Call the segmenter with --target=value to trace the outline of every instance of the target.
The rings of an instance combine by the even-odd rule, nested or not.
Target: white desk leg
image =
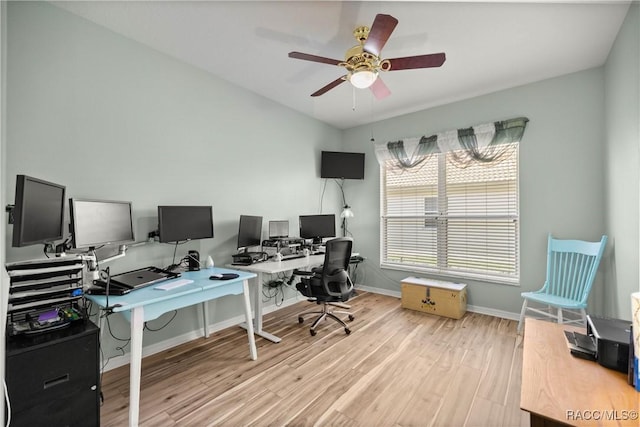
[[[262,295],[263,273],[257,273],[257,277],[255,279],[255,295],[254,306],[255,310],[254,317],[254,324],[255,330],[258,334],[262,332],[262,324],[263,306]]]
[[[263,311],[262,294],[262,285],[263,281],[261,272],[258,272],[256,278],[253,279],[256,285],[255,287],[256,289],[254,301],[254,316],[253,325],[254,333],[257,335],[275,343],[279,343],[281,340],[281,338],[267,332],[262,329],[262,315]],[[241,324],[240,326],[248,330],[247,324]]]
[[[144,321],[144,307],[135,307],[131,312],[130,327],[131,327],[130,382],[129,417],[129,427],[138,427],[140,395],[141,371],[142,345]]]
[[[252,319],[250,300],[248,282],[248,280],[243,280],[243,298],[245,309],[245,315],[247,328],[247,333],[249,342],[250,356],[252,360],[257,360],[257,351],[254,334]]]
[[[203,321],[204,337],[207,338],[209,337],[209,328],[208,330],[209,322],[209,312],[208,301],[204,301],[203,303],[202,301]]]

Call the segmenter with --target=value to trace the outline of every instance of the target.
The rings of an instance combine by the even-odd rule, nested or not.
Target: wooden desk
[[[208,310],[206,305],[207,301],[229,295],[242,295],[243,298],[248,335],[250,358],[257,360],[257,352],[251,320],[251,311],[248,284],[249,280],[256,277],[254,273],[217,268],[184,272],[180,278],[172,281],[187,279],[194,282],[169,290],[157,290],[155,285],[139,289],[122,296],[108,296],[108,303],[113,307],[113,312],[120,312],[130,323],[131,335],[130,374],[129,425],[133,427],[138,425],[143,333],[144,323],[157,318],[164,313],[203,302],[203,325],[205,337],[208,337]],[[209,280],[211,274],[236,273],[240,277],[230,280]],[[103,307],[107,305],[107,297],[98,295],[87,295],[87,299]],[[171,283],[167,281],[160,284]]]
[[[521,400],[521,409],[530,413],[531,427],[572,425],[579,426],[639,426],[638,412],[640,404],[640,394],[631,386],[627,384],[627,375],[604,367],[594,362],[576,358],[570,354],[564,335],[564,329],[581,330],[567,326],[529,318],[525,322],[523,357]]]

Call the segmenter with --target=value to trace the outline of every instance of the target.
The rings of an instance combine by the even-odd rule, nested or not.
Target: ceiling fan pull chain
[[[356,92],[355,87],[352,86],[352,111],[356,111]]]

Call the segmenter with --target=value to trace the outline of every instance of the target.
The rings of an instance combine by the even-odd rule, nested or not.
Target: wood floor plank
[[[303,301],[268,314],[264,320],[264,329],[284,338],[278,345],[257,337],[258,361],[249,360],[245,330],[237,327],[228,328],[145,358],[142,369],[140,425],[145,427],[206,426],[346,426],[350,427],[389,426],[403,427],[424,426],[528,426],[528,418],[519,408],[522,349],[515,330],[516,322],[470,312],[458,320],[402,309],[398,298],[360,291],[349,303],[356,320],[350,323],[352,334],[346,335],[342,327],[332,321],[324,321],[315,337],[309,334],[310,320],[298,324],[297,315],[310,307],[310,302]],[[106,400],[101,408],[101,424],[106,427],[126,426],[128,417],[128,365],[105,373],[101,386]]]

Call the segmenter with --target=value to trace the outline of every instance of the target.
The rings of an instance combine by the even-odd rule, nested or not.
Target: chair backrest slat
[[[597,271],[607,240],[607,236],[603,236],[599,242],[589,242],[577,240],[563,240],[555,239],[549,234],[548,242],[547,275],[545,293],[570,299],[581,303],[585,303],[595,278]]]

